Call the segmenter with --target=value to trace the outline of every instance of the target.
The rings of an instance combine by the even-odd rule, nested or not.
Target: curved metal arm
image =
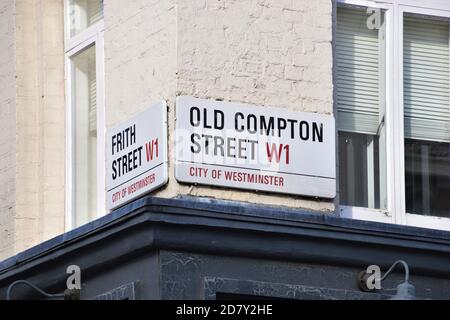
[[[405,282],[409,282],[409,268],[406,262],[402,260],[399,260],[395,262],[384,275],[380,280],[381,283],[393,270],[398,264],[402,264],[405,270]]]
[[[6,300],[10,300],[11,296],[11,292],[14,287],[21,284],[24,285],[26,285],[30,287],[41,294],[42,295],[48,298],[63,298],[66,296],[63,294],[51,294],[47,293],[31,283],[25,280],[18,280],[10,285],[7,290],[6,299]]]

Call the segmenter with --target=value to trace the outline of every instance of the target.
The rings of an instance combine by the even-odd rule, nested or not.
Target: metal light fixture
[[[397,265],[401,264],[404,268],[405,272],[405,278],[403,282],[397,286],[397,290],[396,295],[392,296],[391,300],[415,300],[415,288],[409,281],[409,268],[407,263],[402,260],[398,260],[393,264],[383,276],[379,280],[380,285],[388,276],[394,269]],[[370,274],[366,271],[362,271],[358,276],[358,281],[360,289],[367,292],[373,291],[376,289],[369,288],[367,284],[370,277],[373,277],[373,274]]]
[[[24,285],[28,286],[36,291],[43,296],[49,299],[54,299],[75,300],[80,300],[80,290],[71,290],[67,289],[64,293],[60,294],[50,294],[46,292],[29,282],[25,280],[18,280],[13,283],[8,287],[6,295],[6,300],[11,300],[11,293],[14,287],[18,285]]]

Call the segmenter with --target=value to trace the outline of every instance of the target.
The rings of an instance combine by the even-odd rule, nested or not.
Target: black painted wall
[[[358,290],[356,282],[357,274],[371,264],[379,264],[385,271],[395,260],[405,259],[411,268],[411,281],[415,285],[417,298],[450,299],[450,233],[446,232],[344,219],[335,216],[284,208],[269,208],[239,203],[192,199],[158,199],[149,197],[137,201],[103,218],[56,238],[0,263],[0,299],[5,299],[8,286],[16,280],[25,279],[51,293],[62,293],[66,287],[66,268],[70,265],[79,265],[82,271],[82,299],[213,299],[234,296],[253,296],[298,299],[389,299],[404,276],[401,269],[382,284],[386,289],[376,293],[364,293]],[[22,286],[14,288],[13,299],[40,298],[31,290]]]

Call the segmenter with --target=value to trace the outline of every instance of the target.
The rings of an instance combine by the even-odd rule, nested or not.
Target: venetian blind
[[[91,25],[99,21],[103,18],[103,0],[90,0],[87,2],[87,6],[88,18],[89,19],[88,24]]]
[[[405,138],[450,142],[450,87],[449,83],[450,75],[449,62],[450,58],[449,43],[449,22],[409,16],[404,16],[404,118]]]
[[[337,71],[336,87],[337,91],[338,125],[339,130],[370,134],[376,134],[380,121],[379,110],[380,92],[379,88],[380,48],[379,33],[377,29],[372,30],[367,27],[367,20],[369,16],[365,10],[344,8],[338,8],[337,13],[336,54],[335,60]]]

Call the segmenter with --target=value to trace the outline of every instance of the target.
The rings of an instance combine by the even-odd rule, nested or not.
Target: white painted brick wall
[[[154,102],[165,99],[169,107],[169,141],[171,141],[174,125],[174,101],[176,96],[177,64],[177,9],[176,0],[146,0],[122,1],[106,0],[104,4],[105,20],[105,64],[106,118],[107,128],[112,127],[126,120],[150,106]],[[171,167],[169,176],[171,180],[167,188],[155,194],[162,197],[172,197],[177,195],[177,186],[173,174],[173,167]],[[169,151],[173,152],[173,144],[169,143]]]
[[[61,0],[0,0],[0,97],[1,103],[0,124],[2,132],[0,136],[0,221],[0,260],[64,232],[65,123],[64,88],[63,8]]]
[[[59,0],[40,0],[36,8],[37,14],[42,19],[38,19],[38,49],[40,53],[38,66],[39,82],[38,96],[40,113],[39,120],[39,136],[40,144],[38,173],[39,193],[39,228],[40,242],[54,237],[64,232],[65,222],[65,112],[65,87],[64,78],[63,1]]]
[[[108,127],[116,125],[148,107],[150,103],[164,98],[174,100],[176,73],[176,13],[175,0],[145,0],[123,1],[106,0],[104,4],[105,20],[105,66],[106,92],[106,121]]]
[[[16,0],[16,77],[17,85],[16,124],[17,128],[16,133],[16,207],[14,220],[15,224],[15,252],[25,250],[40,240],[39,230],[39,178],[38,174],[39,158],[39,123],[38,76],[37,72],[38,64],[38,38],[36,33],[37,25],[36,0]]]
[[[180,74],[178,88],[179,93],[267,105],[284,107],[295,110],[303,110],[331,114],[333,110],[332,103],[332,57],[331,38],[332,4],[330,0],[261,1],[255,0],[206,1],[205,3],[192,0],[179,2],[179,55],[178,66]],[[311,109],[311,104],[316,104],[317,108]]]
[[[123,121],[144,108],[154,100],[169,99],[169,133],[172,137],[174,125],[174,96],[184,94],[204,98],[220,99],[287,108],[291,110],[316,112],[333,114],[332,61],[332,0],[192,0],[138,1],[121,2],[105,0],[106,42],[106,73],[107,125],[112,126]],[[225,199],[326,210],[332,210],[334,204],[298,197],[292,197],[178,184],[174,177],[173,158],[171,158],[169,168],[169,187],[155,193],[156,196],[171,197],[182,195],[204,196]],[[174,150],[172,141],[168,151]]]
[[[14,0],[1,0],[0,3],[0,129],[0,236],[0,258],[10,255],[14,252],[14,220],[13,220],[15,209],[15,174],[16,170],[15,155],[15,135],[16,127],[15,104],[16,100],[15,93],[15,55],[14,57],[15,46],[14,11],[15,13]]]
[[[107,127],[112,127],[143,110],[153,102],[164,99],[169,103],[169,153],[173,155],[172,139],[175,121],[174,102],[177,95],[185,94],[205,98],[244,102],[285,108],[292,110],[332,114],[332,68],[331,35],[332,8],[331,0],[139,0],[123,1],[105,0],[105,45],[106,121]],[[61,0],[0,0],[0,118],[2,133],[0,139],[0,259],[34,245],[64,231],[64,119],[63,28]],[[333,208],[333,203],[306,198],[178,184],[174,177],[174,159],[170,158],[169,185],[156,193],[155,196],[168,197],[187,195],[253,202],[271,205],[285,205],[327,211]]]

